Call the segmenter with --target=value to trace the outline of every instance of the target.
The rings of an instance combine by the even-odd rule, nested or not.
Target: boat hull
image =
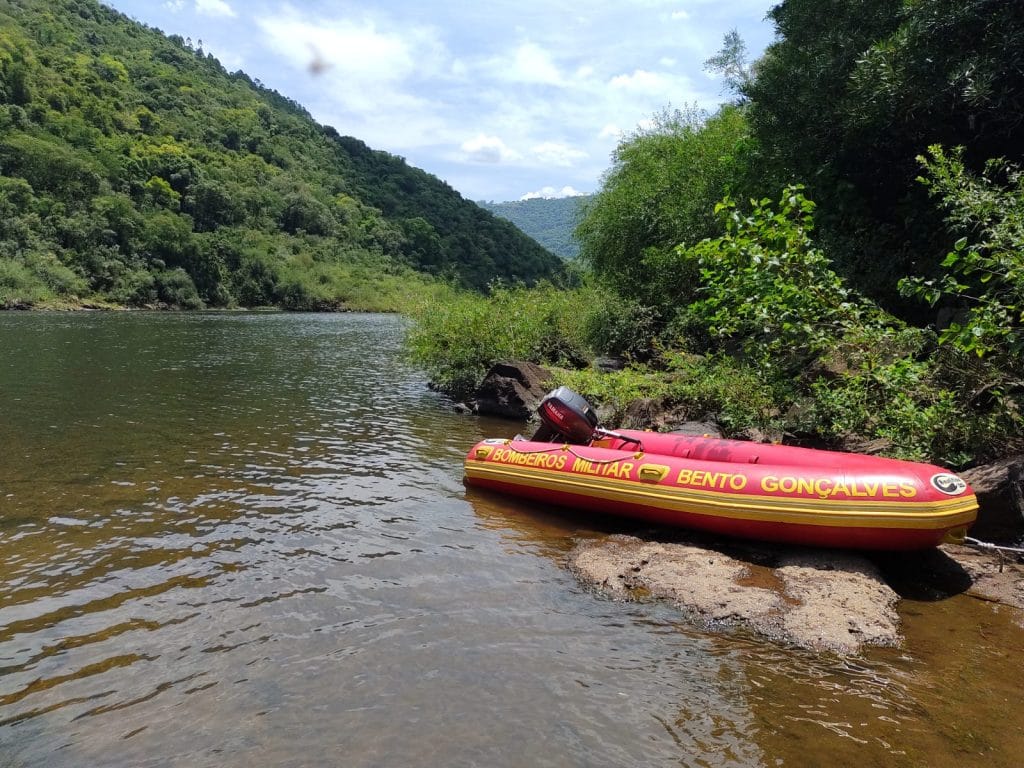
[[[465,459],[466,484],[551,504],[634,518],[654,523],[752,539],[829,547],[886,550],[923,549],[962,539],[976,515],[977,504],[973,492],[962,480],[935,466],[866,456],[812,451],[813,459],[800,463],[801,453],[782,452],[773,457],[773,446],[722,440],[741,450],[738,455],[719,450],[720,460],[698,459],[642,451],[594,446],[557,445],[527,441],[486,440],[473,447]]]

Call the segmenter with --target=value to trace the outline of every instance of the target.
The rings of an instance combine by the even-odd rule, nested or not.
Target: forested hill
[[[578,196],[553,199],[540,198],[525,200],[495,203],[482,201],[477,204],[496,215],[512,222],[521,230],[549,250],[565,259],[573,259],[579,254],[579,245],[572,235],[580,219],[582,209],[591,198],[587,196]]]
[[[0,0],[0,306],[94,299],[128,305],[223,306],[277,305],[297,309],[365,305],[377,282],[416,281],[417,272],[451,277],[469,287],[483,288],[495,279],[529,282],[561,275],[562,262],[508,223],[479,208],[435,177],[314,121],[300,105],[238,72],[229,74],[215,58],[176,36],[168,37],[92,0]]]

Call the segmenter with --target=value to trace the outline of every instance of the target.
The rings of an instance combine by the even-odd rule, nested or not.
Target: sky
[[[648,125],[665,107],[713,109],[729,98],[719,77],[705,71],[704,62],[721,49],[724,34],[736,28],[755,59],[774,36],[766,15],[776,0],[465,0],[461,3],[412,0],[105,0],[105,4],[167,34],[178,34],[215,56],[228,71],[241,70],[306,108],[318,122],[393,154],[447,182],[469,200],[504,201],[597,192],[619,140]]]

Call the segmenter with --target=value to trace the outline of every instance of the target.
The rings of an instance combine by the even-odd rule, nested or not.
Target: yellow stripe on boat
[[[937,530],[973,523],[978,503],[973,495],[948,500],[887,502],[883,501],[864,502],[841,499],[782,498],[759,495],[705,491],[633,481],[540,470],[516,465],[473,460],[465,462],[467,477],[573,494],[581,496],[692,514],[707,515],[737,520],[833,527],[886,528]]]

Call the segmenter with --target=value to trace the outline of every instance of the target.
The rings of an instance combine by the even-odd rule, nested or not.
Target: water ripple
[[[637,765],[894,764],[908,748],[948,766],[952,717],[936,700],[955,699],[957,686],[929,675],[918,658],[894,655],[859,664],[824,660],[738,634],[707,636],[679,624],[669,608],[607,601],[578,586],[563,566],[574,534],[594,534],[553,509],[465,493],[460,472],[463,452],[480,437],[507,434],[510,425],[465,418],[450,410],[400,358],[401,320],[363,315],[195,314],[7,314],[0,316],[0,547],[0,740],[14,764],[48,766],[243,766],[349,765],[628,766]],[[1020,673],[1000,667],[990,691],[965,686],[983,712],[1016,695]],[[1013,738],[987,747],[987,766],[1016,764]],[[977,718],[970,726],[984,738],[992,730]]]

